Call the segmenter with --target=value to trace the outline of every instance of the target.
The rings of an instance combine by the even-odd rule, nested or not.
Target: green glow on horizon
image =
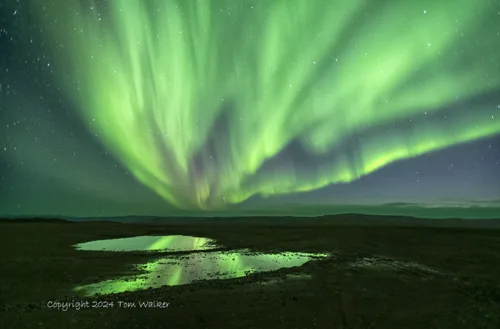
[[[377,4],[364,0],[337,1],[327,0],[286,0],[238,1],[234,0],[106,1],[106,8],[88,1],[66,0],[63,8],[34,3],[50,32],[62,47],[58,47],[60,84],[73,99],[90,131],[127,166],[137,179],[177,207],[209,209],[242,202],[254,195],[268,196],[313,190],[330,184],[350,182],[375,171],[392,162],[500,133],[500,111],[496,107],[478,104],[473,108],[452,110],[460,100],[473,99],[500,89],[499,60],[500,39],[495,28],[497,1],[458,0],[454,1],[381,1]],[[335,159],[321,161],[311,173],[299,172],[293,163],[283,163],[279,171],[262,171],[263,163],[274,158],[293,141],[297,141],[314,157],[335,151]],[[347,151],[341,147],[354,135],[358,139],[356,149]],[[411,128],[403,132],[398,122],[412,119]],[[450,116],[438,122],[432,119],[446,112]],[[215,125],[224,120],[224,128]]]
[[[254,253],[244,250],[231,252],[211,252],[195,253],[176,257],[172,256],[157,260],[137,267],[143,272],[136,276],[125,277],[76,287],[75,291],[80,292],[87,296],[114,294],[129,291],[136,291],[165,286],[173,286],[189,284],[199,280],[206,280],[240,278],[253,273],[277,270],[281,268],[288,268],[300,266],[309,261],[318,258],[326,257],[328,254],[314,254],[287,252],[276,254],[268,254]]]

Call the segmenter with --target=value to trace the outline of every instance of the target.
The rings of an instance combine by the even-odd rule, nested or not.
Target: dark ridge
[[[47,218],[39,217],[27,218],[21,217],[23,218],[0,218],[0,222],[35,222],[39,223],[43,222],[48,223],[46,222],[66,223],[71,223],[68,220],[60,218]]]
[[[500,229],[500,219],[466,219],[454,218],[432,219],[407,216],[393,215],[373,215],[350,213],[345,214],[325,215],[312,217],[304,216],[257,216],[235,217],[173,217],[139,216],[101,217],[77,218],[32,217],[0,218],[0,222],[33,223],[101,223],[160,225],[239,225],[255,225],[278,226],[309,225],[314,225],[318,224],[330,226],[372,226],[395,227],[423,227],[456,228]]]

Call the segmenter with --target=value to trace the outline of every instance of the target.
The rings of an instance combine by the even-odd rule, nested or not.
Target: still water
[[[95,251],[113,251],[117,252],[138,251],[162,251],[167,252],[190,251],[210,250],[211,249],[217,248],[214,240],[206,238],[177,235],[172,235],[170,236],[140,236],[114,239],[100,240],[82,243],[75,245],[75,248],[80,250]]]
[[[162,257],[152,262],[136,266],[137,274],[114,280],[108,280],[78,287],[75,290],[89,296],[100,294],[111,294],[129,291],[135,291],[166,286],[173,286],[189,284],[201,280],[206,280],[240,278],[254,273],[272,271],[282,268],[298,267],[312,260],[326,257],[328,254],[313,254],[293,252],[271,253],[259,253],[246,250],[236,250],[232,251],[211,251]],[[156,237],[158,241],[170,241],[170,243],[160,243],[162,248],[147,246],[144,242],[128,245],[122,241],[116,242],[108,239],[106,243],[98,241],[81,244],[79,249],[88,250],[156,250],[160,249],[165,250],[186,251],[189,246],[198,246],[214,245],[214,241],[207,239],[191,237],[173,236],[169,237]],[[103,247],[97,249],[97,244]],[[190,250],[204,250],[193,248]],[[93,249],[84,249],[89,246]]]

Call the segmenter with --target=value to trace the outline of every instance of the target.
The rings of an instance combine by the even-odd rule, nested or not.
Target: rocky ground
[[[490,230],[457,228],[403,227],[364,224],[360,225],[339,224],[326,220],[312,222],[302,221],[286,224],[273,225],[273,218],[255,223],[232,221],[218,222],[207,220],[195,224],[155,225],[125,224],[100,222],[86,223],[46,222],[0,222],[0,327],[5,328],[210,328],[409,328],[454,328],[500,328],[500,230]],[[327,258],[307,263],[303,266],[228,280],[207,281],[194,284],[89,298],[73,293],[73,287],[133,273],[132,266],[157,258],[159,254],[89,252],[73,250],[72,245],[88,241],[140,235],[193,235],[216,239],[228,249],[248,248],[265,252],[294,251],[332,254]],[[82,301],[91,305],[77,310],[74,303],[68,310],[57,310],[52,303]],[[154,306],[140,307],[138,302],[156,302]],[[137,307],[125,307],[134,303]]]

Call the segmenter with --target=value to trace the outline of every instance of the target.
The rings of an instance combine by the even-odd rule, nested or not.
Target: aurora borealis
[[[266,204],[279,206],[299,200],[303,204],[356,203],[365,204],[399,202],[443,204],[446,200],[476,206],[476,202],[500,200],[500,7],[497,0],[420,1],[234,0],[106,1],[50,0],[3,4],[0,11],[5,15],[1,46],[8,56],[2,64],[1,138],[0,166],[3,170],[1,195],[9,202],[0,206],[0,213],[76,214],[115,213],[167,214],[174,209],[236,212],[242,207]],[[57,205],[62,198],[68,205]]]

